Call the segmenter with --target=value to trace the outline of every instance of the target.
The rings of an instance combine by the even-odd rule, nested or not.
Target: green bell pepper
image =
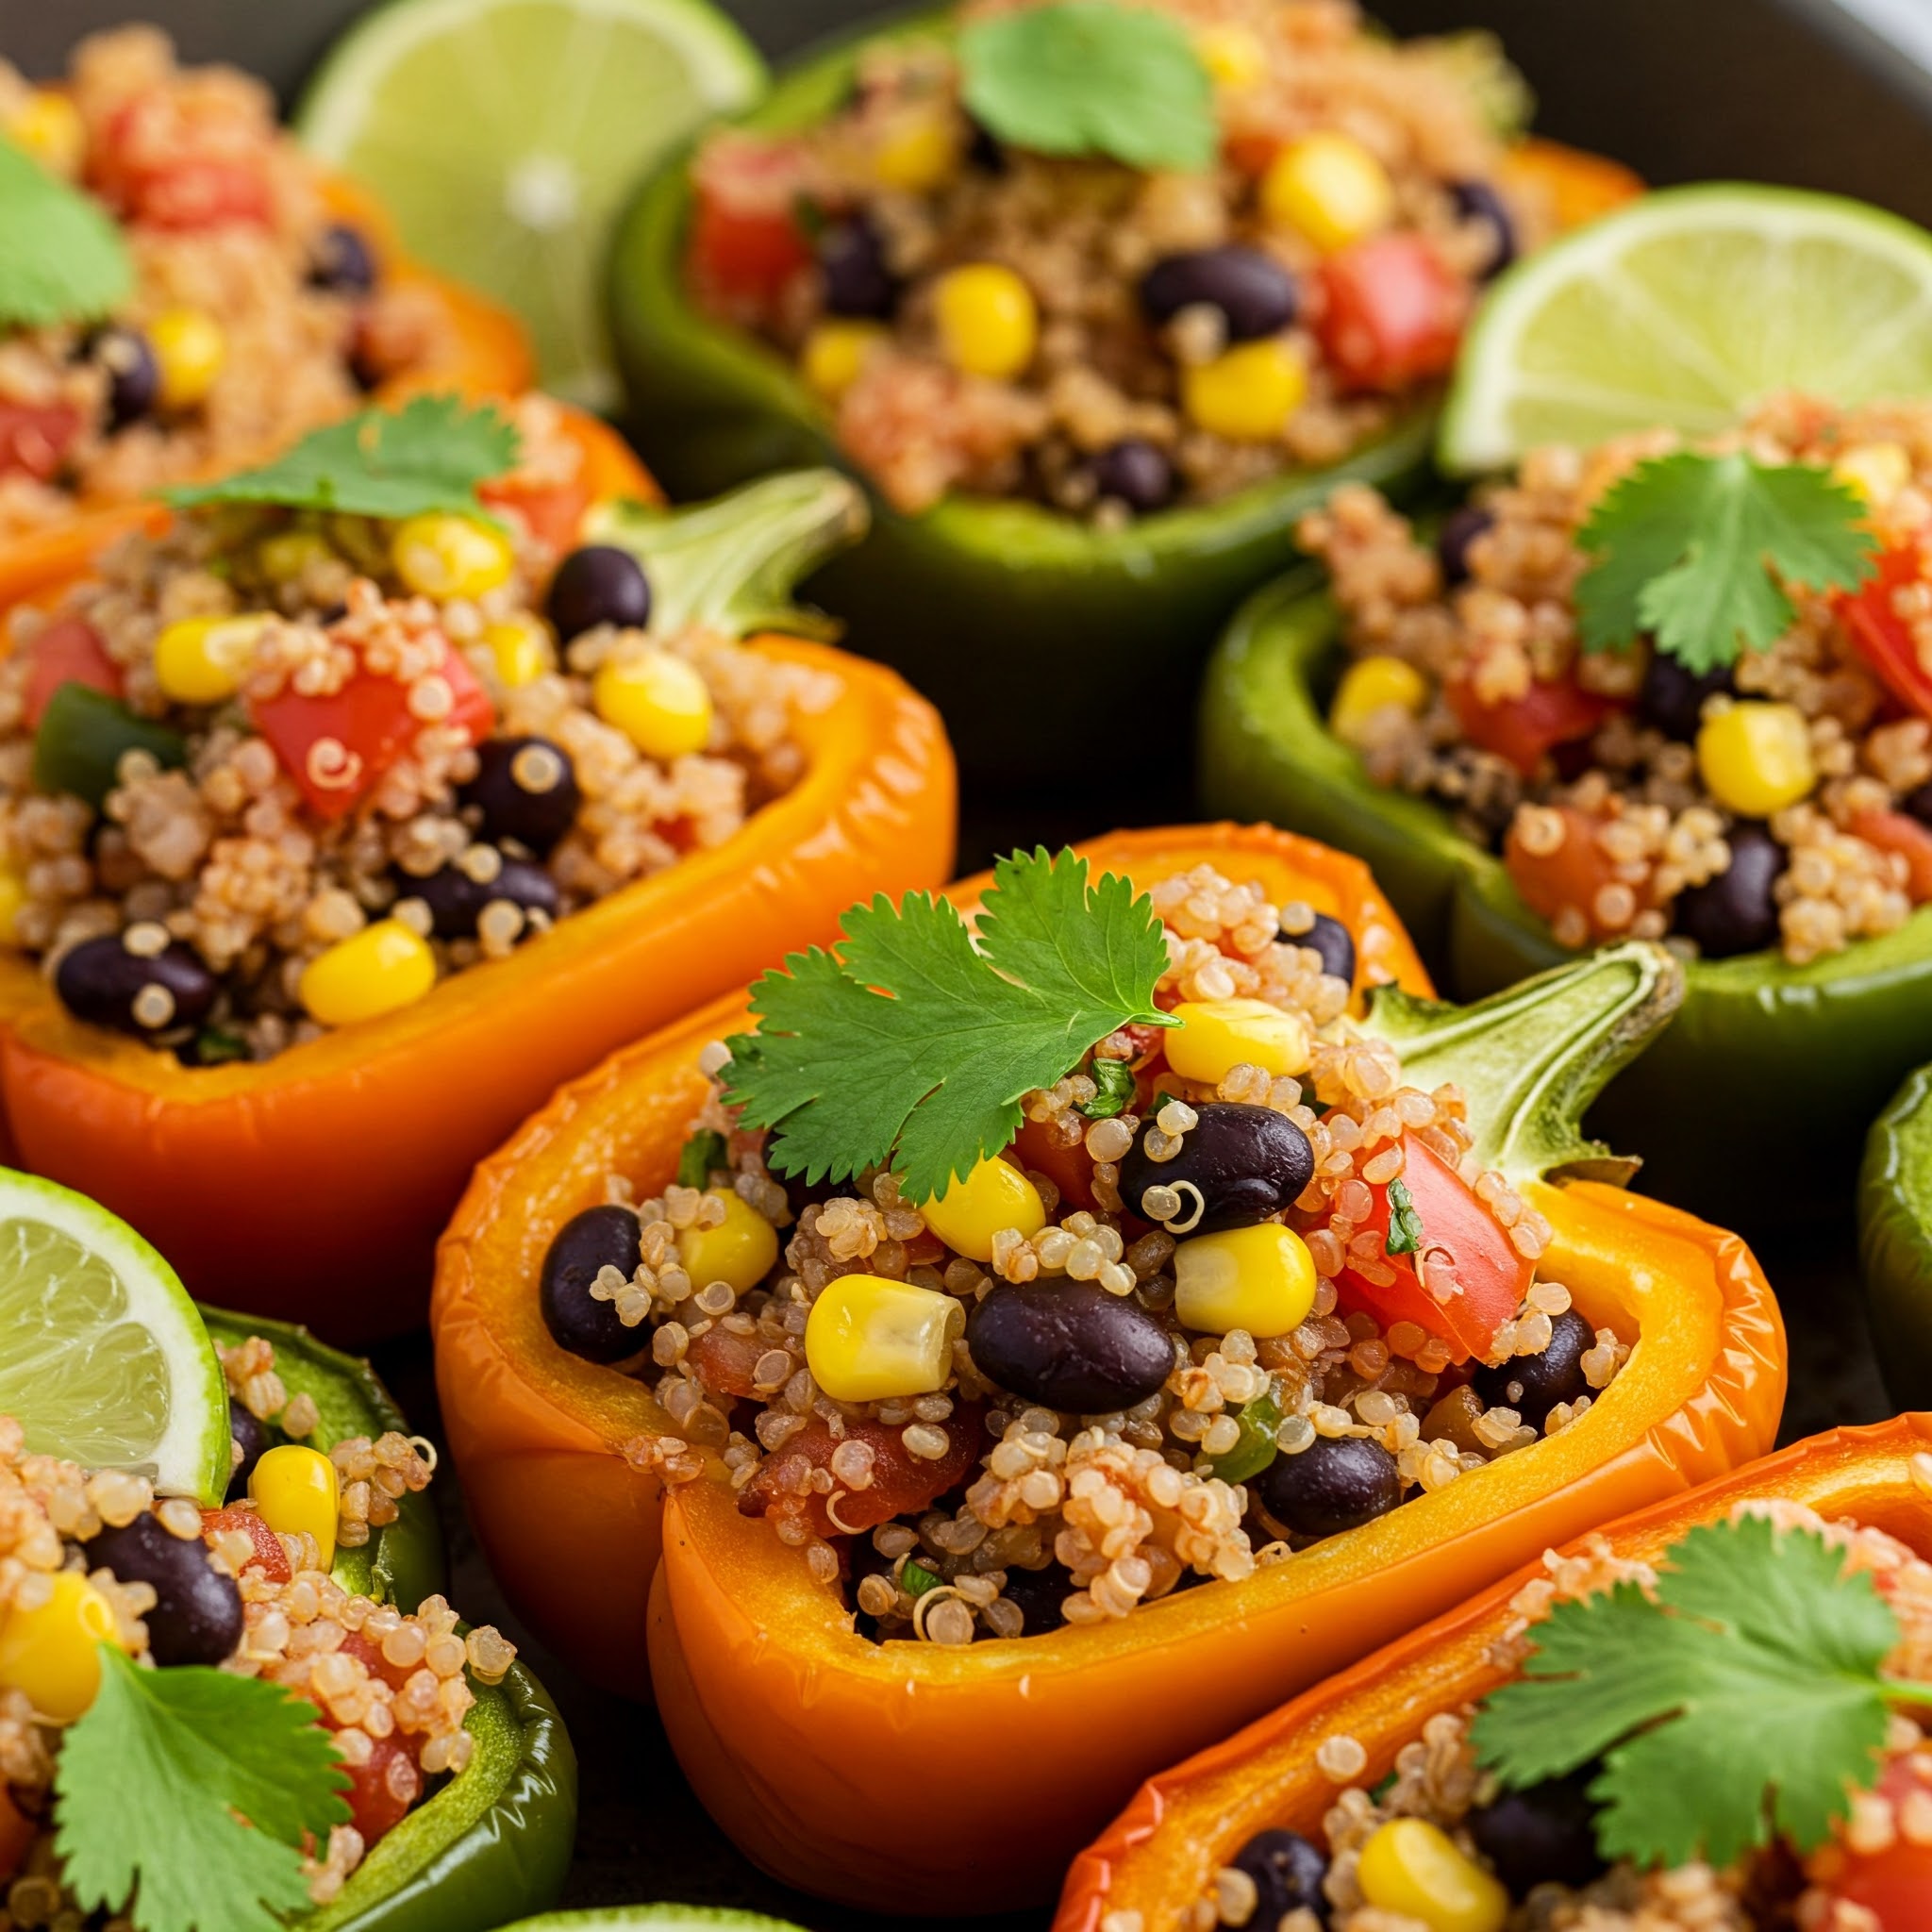
[[[146,751],[164,768],[178,768],[187,762],[186,741],[177,730],[138,715],[118,699],[76,681],[60,685],[49,700],[35,733],[32,774],[34,788],[48,794],[72,793],[99,810],[115,785],[121,758],[129,751]]]
[[[533,1674],[520,1662],[494,1687],[478,1686],[465,1726],[475,1740],[471,1763],[380,1839],[334,1901],[295,1922],[301,1932],[484,1932],[512,1916],[542,1910],[558,1897],[569,1866],[576,1817],[576,1765],[569,1738],[556,1706]],[[204,1307],[210,1337],[228,1346],[257,1335],[274,1343],[276,1368],[291,1394],[308,1393],[321,1411],[317,1444],[393,1429],[408,1432],[408,1424],[368,1364],[317,1341],[306,1328]],[[362,1549],[339,1549],[332,1574],[343,1588],[411,1609],[447,1584],[441,1532],[427,1493],[402,1497],[396,1523],[375,1530]]]
[[[1601,1132],[1646,1158],[1644,1186],[1728,1225],[1789,1219],[1843,1200],[1867,1124],[1906,1069],[1932,1056],[1932,908],[1922,908],[1899,931],[1800,967],[1770,952],[1689,965],[1684,1004],[1663,1038],[1608,1090],[1592,1118]],[[1204,691],[1198,741],[1203,799],[1209,810],[1268,820],[1348,849],[1366,859],[1451,996],[1472,1000],[1570,957],[1520,898],[1500,858],[1463,838],[1434,803],[1372,784],[1355,753],[1328,734],[1324,714],[1343,660],[1338,614],[1314,566],[1305,566],[1257,593],[1238,614],[1212,660]]]
[[[1872,1128],[1867,1141],[1857,1196],[1859,1251],[1874,1348],[1888,1391],[1902,1409],[1932,1407],[1932,1064],[1911,1073]]]
[[[1108,532],[1036,503],[957,495],[910,517],[875,498],[872,531],[860,545],[830,561],[810,582],[811,596],[846,624],[851,645],[899,669],[939,706],[975,776],[1037,778],[1067,774],[1066,708],[1027,699],[1076,692],[1083,735],[1140,728],[1168,714],[1239,599],[1297,555],[1293,524],[1344,478],[1358,477],[1393,491],[1424,472],[1436,408],[1415,405],[1386,434],[1334,468],[1290,471],[1212,506],[1167,510]],[[628,394],[628,431],[649,465],[675,498],[710,495],[775,469],[834,464],[862,476],[836,441],[831,415],[776,349],[702,314],[685,289],[685,242],[692,203],[687,146],[648,177],[622,221],[611,254],[608,292],[613,344]],[[860,45],[883,37],[875,26],[797,64],[739,125],[767,135],[803,129],[830,117],[849,98]],[[886,30],[892,35],[931,37],[946,30],[944,12],[923,12]]]

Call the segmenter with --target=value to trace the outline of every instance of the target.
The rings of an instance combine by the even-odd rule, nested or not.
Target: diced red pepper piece
[[[690,241],[691,268],[697,281],[710,293],[724,300],[768,305],[810,260],[810,245],[794,211],[801,178],[801,152],[798,142],[735,136],[709,142],[701,158],[695,181],[696,201]]]
[[[540,486],[523,483],[513,476],[480,485],[476,494],[488,508],[513,510],[533,536],[558,556],[576,547],[583,519],[591,502],[591,490],[580,474],[564,482]]]
[[[363,1631],[353,1631],[345,1635],[340,1647],[342,1654],[358,1657],[373,1676],[380,1679],[399,1691],[417,1669],[422,1668],[421,1664],[404,1666],[391,1663],[374,1641]]]
[[[1357,242],[1327,258],[1317,270],[1322,300],[1316,330],[1328,360],[1348,387],[1394,391],[1446,373],[1455,361],[1468,312],[1469,291],[1424,240],[1413,234],[1391,233]]]
[[[756,1335],[742,1335],[715,1325],[690,1341],[686,1360],[709,1391],[735,1397],[751,1397],[755,1391],[754,1371],[758,1360],[767,1351],[767,1344]]]
[[[1510,877],[1528,908],[1552,923],[1568,908],[1579,909],[1590,921],[1593,937],[1606,937],[1612,928],[1602,925],[1597,915],[1598,896],[1606,887],[1617,883],[1617,865],[1597,840],[1604,822],[1571,805],[1553,807],[1565,824],[1565,840],[1552,852],[1532,851],[1524,840],[1519,822],[1513,822],[1505,837],[1504,861]],[[1627,930],[1628,920],[1615,930]],[[1633,906],[1631,919],[1641,907]]]
[[[271,224],[275,204],[265,145],[258,158],[195,149],[199,132],[166,93],[152,91],[125,101],[110,117],[89,164],[89,181],[108,203],[129,220],[174,230],[192,230],[230,223]]]
[[[1810,1875],[1824,1881],[1828,1897],[1870,1913],[1876,1932],[1918,1932],[1932,1922],[1932,1847],[1901,1833],[1881,1851],[1855,1854],[1835,1843],[1813,1859]],[[1881,1774],[1877,1790],[1897,1812],[1915,1793],[1922,1802],[1932,1798],[1932,1785],[1918,1759],[1895,1757]]]
[[[36,727],[56,691],[68,683],[78,683],[115,698],[123,696],[125,682],[122,668],[109,658],[97,632],[84,619],[71,615],[54,620],[33,640],[31,664],[24,697],[24,719],[29,728]]]
[[[1847,830],[1883,853],[1896,854],[1906,859],[1907,874],[1905,889],[1915,906],[1932,901],[1932,830],[1909,816],[1894,811],[1870,811],[1852,818]]]
[[[395,679],[358,671],[338,692],[312,697],[287,687],[274,697],[254,702],[250,711],[257,727],[275,751],[312,810],[326,820],[345,815],[408,749],[425,724],[408,710],[408,688]],[[441,670],[452,691],[454,706],[440,723],[462,730],[473,743],[487,736],[494,717],[491,700],[459,651],[447,646]]]
[[[351,1810],[351,1823],[362,1837],[366,1847],[372,1845],[404,1818],[422,1793],[423,1777],[407,1736],[393,1734],[375,1740],[367,1761],[358,1764],[342,1760],[341,1768],[348,1774],[349,1786],[341,1794]]]
[[[1413,1323],[1447,1342],[1457,1362],[1486,1354],[1501,1325],[1512,1319],[1534,1275],[1534,1263],[1518,1253],[1507,1233],[1449,1162],[1412,1134],[1404,1136],[1405,1168],[1402,1177],[1424,1233],[1421,1255],[1400,1254],[1384,1257],[1396,1279],[1389,1284],[1373,1283],[1354,1268],[1345,1269],[1337,1285],[1341,1312],[1368,1311],[1387,1329],[1400,1322]],[[1374,1210],[1360,1226],[1376,1235],[1378,1251],[1386,1246],[1391,1219],[1388,1186],[1374,1188]]]
[[[254,1550],[243,1568],[260,1569],[270,1581],[279,1583],[291,1581],[292,1574],[285,1546],[279,1536],[255,1509],[231,1507],[202,1512],[203,1539],[210,1543],[224,1533],[239,1530],[249,1537]]]
[[[1524,696],[1492,704],[1483,703],[1466,679],[1448,684],[1444,690],[1465,736],[1474,744],[1507,760],[1525,775],[1533,774],[1544,757],[1557,747],[1589,738],[1618,707],[1610,700],[1566,680],[1535,682]]]
[[[1016,1138],[1016,1149],[1023,1168],[1045,1174],[1060,1191],[1059,1212],[1092,1211],[1098,1207],[1091,1191],[1093,1161],[1079,1139],[1067,1145],[1057,1141],[1046,1124],[1025,1121]]]
[[[1921,660],[1910,630],[1894,607],[1896,593],[1907,587],[1926,582],[1925,561],[1916,547],[1893,547],[1879,558],[1875,575],[1856,592],[1840,595],[1837,611],[1858,652],[1900,703],[1920,715],[1932,717],[1932,674]]]
[[[951,1445],[946,1456],[932,1461],[913,1456],[903,1444],[904,1425],[891,1425],[867,1418],[847,1418],[842,1440],[865,1441],[874,1449],[872,1483],[862,1491],[836,1488],[830,1496],[811,1492],[807,1503],[807,1519],[821,1536],[865,1531],[900,1515],[923,1509],[964,1481],[987,1445],[980,1407],[957,1403],[952,1416],[943,1425]],[[813,1470],[827,1467],[839,1443],[824,1422],[816,1418],[768,1458],[740,1496],[739,1509],[746,1515],[762,1516],[789,1493],[799,1459]],[[836,1523],[828,1512],[828,1502],[836,1508]]]
[[[0,475],[24,475],[40,482],[49,481],[59,472],[71,446],[81,430],[83,420],[79,408],[64,403],[40,405],[0,401]]]

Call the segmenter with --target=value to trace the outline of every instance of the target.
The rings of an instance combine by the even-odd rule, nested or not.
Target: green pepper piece
[[[57,690],[43,710],[35,735],[32,779],[37,791],[75,795],[99,810],[115,784],[120,758],[131,750],[148,751],[162,767],[178,767],[186,763],[186,740],[170,727],[136,715],[121,700],[72,680]]]
[[[1867,1126],[1907,1069],[1932,1058],[1932,908],[1924,908],[1897,931],[1799,968],[1770,953],[1688,965],[1683,1007],[1656,1046],[1611,1085],[1591,1117],[1594,1125],[1644,1159],[1646,1186],[1728,1226],[1840,1210]],[[1337,613],[1311,565],[1257,592],[1229,627],[1211,663],[1204,691],[1198,745],[1204,806],[1211,814],[1269,821],[1344,847],[1366,860],[1448,993],[1471,1000],[1571,958],[1517,893],[1500,858],[1459,836],[1447,813],[1430,802],[1373,785],[1355,753],[1327,734],[1324,711],[1343,661]],[[1803,1157],[1794,1160],[1789,1124],[1793,1092],[1805,1093]]]
[[[1095,1083],[1096,1094],[1081,1111],[1088,1119],[1098,1120],[1118,1116],[1131,1103],[1136,1088],[1136,1076],[1127,1061],[1112,1058],[1095,1058],[1091,1062],[1090,1074]]]
[[[708,1185],[712,1171],[729,1166],[727,1145],[724,1135],[715,1130],[706,1129],[692,1135],[681,1150],[676,1175],[677,1185],[689,1188],[704,1189]]]
[[[1295,558],[1294,523],[1347,476],[1396,489],[1425,475],[1436,405],[1424,400],[1404,410],[1387,432],[1335,467],[1289,471],[1216,504],[1164,511],[1108,531],[1035,503],[953,495],[925,512],[907,516],[875,497],[871,535],[812,579],[813,597],[844,623],[853,647],[900,668],[944,713],[964,760],[976,774],[1071,782],[1062,717],[1057,706],[1024,702],[1035,689],[1078,690],[1087,735],[1145,737],[1150,719],[1171,714],[1218,627],[1245,593]],[[628,426],[647,462],[675,500],[707,496],[778,468],[826,464],[855,470],[836,441],[832,414],[776,349],[704,316],[688,295],[683,264],[693,203],[687,148],[670,157],[635,197],[615,238],[608,282],[614,351],[628,388]],[[760,134],[792,133],[828,120],[850,98],[861,48],[895,38],[944,38],[949,14],[927,9],[882,30],[874,25],[791,69],[741,124]]]
[[[927,1569],[915,1559],[909,1558],[901,1567],[900,1585],[915,1600],[933,1589],[940,1587],[941,1579],[939,1574]]]
[[[1932,1406],[1932,1065],[1911,1073],[1872,1129],[1867,1141],[1857,1196],[1859,1250],[1872,1338],[1888,1392],[1902,1410]]]
[[[1213,1460],[1213,1474],[1232,1485],[1252,1479],[1274,1460],[1277,1453],[1275,1436],[1284,1417],[1272,1391],[1247,1401],[1236,1415],[1241,1436],[1234,1447]]]

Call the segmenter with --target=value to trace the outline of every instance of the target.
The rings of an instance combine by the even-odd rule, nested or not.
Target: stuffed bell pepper
[[[427,1495],[436,1451],[406,1425],[366,1366],[280,1325],[195,1308],[161,1258],[124,1224],[64,1188],[0,1170],[9,1256],[0,1370],[0,1896],[11,1925],[78,1924],[92,1913],[144,1932],[297,1926],[316,1932],[485,1932],[508,1911],[540,1909],[557,1897],[570,1857],[575,1808],[575,1762],[556,1708],[495,1628],[464,1626],[443,1596],[442,1548]]]
[[[12,609],[0,681],[0,891],[11,956],[0,979],[0,1079],[23,1162],[97,1197],[167,1249],[195,1291],[358,1338],[420,1321],[432,1243],[475,1161],[563,1078],[808,938],[826,937],[856,891],[939,878],[952,850],[953,771],[938,719],[890,673],[766,627],[787,625],[790,583],[863,519],[855,487],[830,472],[790,474],[673,514],[632,501],[649,483],[608,429],[537,395],[499,408],[429,395],[322,430],[269,467],[175,492],[179,513],[162,535],[129,537],[54,594]]]
[[[127,27],[82,40],[62,82],[33,86],[0,60],[0,227],[6,231],[6,273],[0,275],[0,595],[16,595],[30,575],[75,565],[113,528],[139,522],[154,487],[236,468],[356,408],[365,391],[441,385],[513,394],[530,381],[530,358],[518,325],[484,301],[400,259],[380,212],[318,169],[277,126],[268,89],[229,67],[178,67],[167,38],[152,27]]]
[[[1070,1873],[1055,1931],[1493,1932],[1530,1926],[1605,1932],[1911,1932],[1932,1921],[1932,1750],[1924,1728],[1932,1645],[1932,1418],[1921,1415],[1821,1435],[1573,1544],[1149,1784]]]
[[[1293,555],[1293,517],[1340,474],[1396,485],[1417,473],[1467,313],[1487,278],[1559,225],[1633,191],[1623,170],[1518,142],[1525,92],[1487,36],[1396,43],[1331,0],[1054,0],[926,12],[805,62],[744,123],[715,129],[647,184],[622,228],[610,270],[614,338],[645,455],[677,494],[725,488],[779,461],[840,461],[871,483],[880,505],[871,538],[814,586],[863,649],[898,665],[936,700],[989,772],[1047,776],[1064,767],[1058,715],[1011,704],[1011,686],[1049,673],[1103,721],[1134,720],[1186,671],[1240,595]]]
[[[1901,1406],[1915,1407],[1932,1400],[1932,1069],[1921,1067],[1909,1074],[1868,1135],[1857,1196],[1858,1236],[1867,1309],[1876,1357],[1889,1392]]]
[[[1359,864],[1270,828],[1120,834],[1075,854],[1016,856],[954,898],[877,899],[847,914],[840,954],[796,954],[741,1003],[711,1008],[570,1090],[480,1174],[442,1252],[433,1313],[443,1408],[478,1531],[518,1605],[591,1674],[641,1684],[637,1616],[651,1582],[649,1667],[665,1725],[696,1792],[748,1855],[790,1882],[841,1901],[926,1913],[1007,1907],[1047,1896],[1077,1842],[1162,1756],[1340,1665],[1551,1541],[1767,1447],[1783,1395],[1783,1333],[1761,1273],[1738,1240],[1604,1184],[1628,1168],[1576,1134],[1579,1109],[1669,1017],[1680,978],[1668,953],[1636,941],[1474,1008],[1435,1005],[1404,938]],[[599,1523],[600,1591],[572,1591],[557,1556]]]

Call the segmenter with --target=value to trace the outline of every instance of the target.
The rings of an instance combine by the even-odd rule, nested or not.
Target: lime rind
[[[1587,446],[1629,430],[1666,426],[1695,435],[1724,427],[1757,400],[1784,389],[1801,389],[1846,406],[1932,390],[1932,236],[1901,218],[1843,197],[1740,184],[1717,184],[1660,191],[1565,238],[1511,270],[1491,291],[1468,338],[1440,430],[1439,458],[1445,470],[1467,475],[1504,468],[1538,444],[1559,441]]]
[[[226,1387],[217,1354],[192,1300],[167,1261],[134,1230],[86,1197],[44,1179],[0,1168],[0,1409],[22,1422],[28,1450],[58,1455],[92,1467],[130,1467],[151,1475],[159,1491],[219,1505],[231,1472]]]

